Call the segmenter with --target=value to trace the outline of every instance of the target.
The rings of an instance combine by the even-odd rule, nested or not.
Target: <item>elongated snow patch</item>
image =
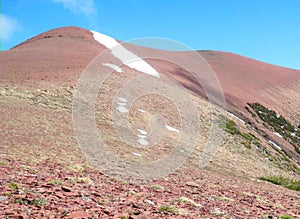
[[[111,54],[117,58],[125,65],[129,67],[158,78],[160,77],[158,72],[150,65],[144,60],[124,47],[113,38],[98,32],[90,30],[93,34],[94,39],[106,47],[111,50]]]
[[[102,63],[102,65],[109,67],[119,73],[122,73],[123,72],[121,68],[114,64],[110,63]]]
[[[142,109],[138,109],[139,112],[143,113],[147,112],[146,111]]]
[[[127,99],[122,97],[118,97],[119,101],[120,102],[117,102],[118,105],[117,110],[122,113],[128,113],[128,109],[126,107],[127,103]]]
[[[246,122],[237,116],[232,113],[228,112],[227,111],[228,114],[239,121],[244,124],[246,124]]]
[[[149,133],[147,131],[140,129],[136,129],[143,135],[147,135]]]
[[[269,143],[279,150],[282,150],[282,148],[278,145],[272,141],[270,140],[269,139]]]
[[[169,131],[178,132],[179,132],[179,130],[173,127],[166,125],[166,127]]]

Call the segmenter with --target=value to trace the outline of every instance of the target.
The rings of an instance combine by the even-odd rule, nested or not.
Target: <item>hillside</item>
[[[276,176],[299,180],[300,101],[300,71],[272,65],[231,53],[218,51],[194,51],[180,52],[152,49],[121,42],[102,34],[75,27],[65,27],[48,31],[32,38],[9,50],[0,52],[1,68],[0,74],[1,122],[0,140],[1,144],[0,215],[8,217],[57,218],[236,218],[274,218],[287,214],[297,218],[300,214],[300,199],[299,192],[263,181],[261,177]]]

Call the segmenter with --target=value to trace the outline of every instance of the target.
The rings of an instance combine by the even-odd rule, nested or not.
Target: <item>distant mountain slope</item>
[[[64,27],[45,32],[34,37],[16,46],[10,50],[0,52],[1,67],[0,78],[1,84],[17,84],[30,85],[34,84],[40,88],[53,84],[71,85],[74,86],[83,71],[93,58],[103,51],[106,47],[95,40],[91,31],[76,27]],[[225,95],[228,110],[250,122],[256,124],[257,122],[245,108],[248,103],[253,103],[257,102],[261,104],[283,116],[296,126],[300,125],[300,117],[299,113],[300,105],[300,71],[269,64],[231,53],[218,51],[198,51],[205,59],[215,72]],[[204,97],[206,96],[204,90],[190,73],[173,63],[163,60],[155,59],[155,57],[172,57],[172,60],[179,60],[184,63],[195,73],[200,73],[195,60],[191,60],[191,52],[173,52],[154,49],[128,44],[123,45],[134,53],[143,57],[154,57],[146,60],[152,66],[160,73],[172,78],[181,83],[187,88],[196,93]],[[208,92],[215,92],[216,85],[210,81],[205,72],[200,72],[201,84],[205,84],[209,88]],[[279,139],[270,132],[269,137],[276,140],[291,152],[294,148],[285,141]]]

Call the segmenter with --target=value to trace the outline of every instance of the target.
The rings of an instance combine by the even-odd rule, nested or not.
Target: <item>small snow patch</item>
[[[156,204],[152,201],[148,199],[144,199],[146,200],[144,201],[150,205],[154,205]]]
[[[128,113],[128,109],[126,108],[127,100],[126,98],[118,97],[119,102],[117,103],[118,105],[118,107],[116,108],[119,112],[124,113]]]
[[[102,65],[109,67],[119,73],[122,73],[123,72],[122,68],[121,68],[114,64],[110,63],[102,63]]]
[[[133,155],[141,157],[142,155],[138,153],[132,152]]]
[[[144,146],[147,146],[149,144],[147,140],[144,138],[140,138],[136,141],[139,143]]]
[[[274,132],[272,133],[281,138],[282,138],[282,134],[281,136],[278,132]]]
[[[170,126],[166,125],[166,127],[169,131],[178,132],[179,132],[179,130]]]
[[[146,135],[148,134],[145,130],[139,129],[136,130],[141,133],[138,135],[139,139],[137,141],[138,143],[144,146],[147,146],[149,144],[147,140],[146,139],[147,136]]]
[[[282,148],[278,145],[272,141],[270,140],[269,139],[269,143],[279,150],[282,150]]]
[[[119,101],[125,103],[129,102],[128,101],[127,99],[122,97],[118,97]]]
[[[117,108],[118,111],[122,113],[128,113],[128,110],[125,106],[119,105]]]
[[[145,110],[139,109],[138,110],[139,112],[143,113],[147,112]]]
[[[147,132],[146,131],[141,129],[136,129],[143,135],[147,135],[149,133]]]
[[[138,135],[139,138],[146,138],[146,135]]]
[[[242,119],[235,115],[229,112],[227,112],[228,114],[239,121],[244,124],[246,124],[246,122]]]
[[[126,106],[128,104],[126,103],[118,102],[118,105],[121,106]]]

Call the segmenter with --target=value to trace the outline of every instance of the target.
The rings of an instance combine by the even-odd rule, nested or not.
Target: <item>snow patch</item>
[[[274,132],[272,133],[281,138],[282,138],[282,134],[281,136],[278,132]]]
[[[227,112],[230,116],[236,119],[242,123],[245,124],[247,123],[242,119],[235,115],[229,112]]]
[[[116,109],[120,112],[123,113],[128,113],[128,109],[126,108],[127,100],[126,98],[118,97],[119,102],[117,102],[118,105]]]
[[[169,131],[178,132],[179,134],[179,130],[170,126],[166,125],[166,127]]]
[[[143,135],[147,135],[149,133],[141,129],[136,129]]]
[[[146,138],[148,136],[144,135],[138,135],[139,138]]]
[[[148,145],[148,141],[144,138],[140,138],[136,141],[139,143],[144,146],[147,146]]]
[[[139,112],[143,113],[147,112],[145,110],[139,109],[138,110]]]
[[[272,141],[270,140],[269,139],[269,143],[275,147],[279,150],[282,150],[282,148],[278,145]]]
[[[118,97],[119,101],[125,103],[129,102],[128,101],[127,99],[122,97]]]
[[[133,155],[141,157],[142,155],[138,153],[132,152]]]
[[[160,77],[159,73],[150,65],[144,60],[124,47],[113,38],[95,31],[91,31],[95,40],[106,47],[111,50],[111,54],[121,61],[124,64],[129,67],[158,78]],[[130,63],[127,62],[130,61]]]
[[[141,133],[138,135],[139,139],[137,141],[138,143],[144,146],[147,146],[149,144],[147,140],[146,139],[147,136],[145,135],[149,134],[144,130],[140,129],[136,129]]]
[[[109,67],[115,71],[119,73],[122,73],[123,72],[122,68],[121,68],[114,64],[110,63],[102,63],[102,65]]]
[[[119,105],[117,108],[118,111],[122,113],[128,113],[128,110],[125,106]]]
[[[118,102],[118,105],[121,106],[126,106],[128,104],[126,103]]]

